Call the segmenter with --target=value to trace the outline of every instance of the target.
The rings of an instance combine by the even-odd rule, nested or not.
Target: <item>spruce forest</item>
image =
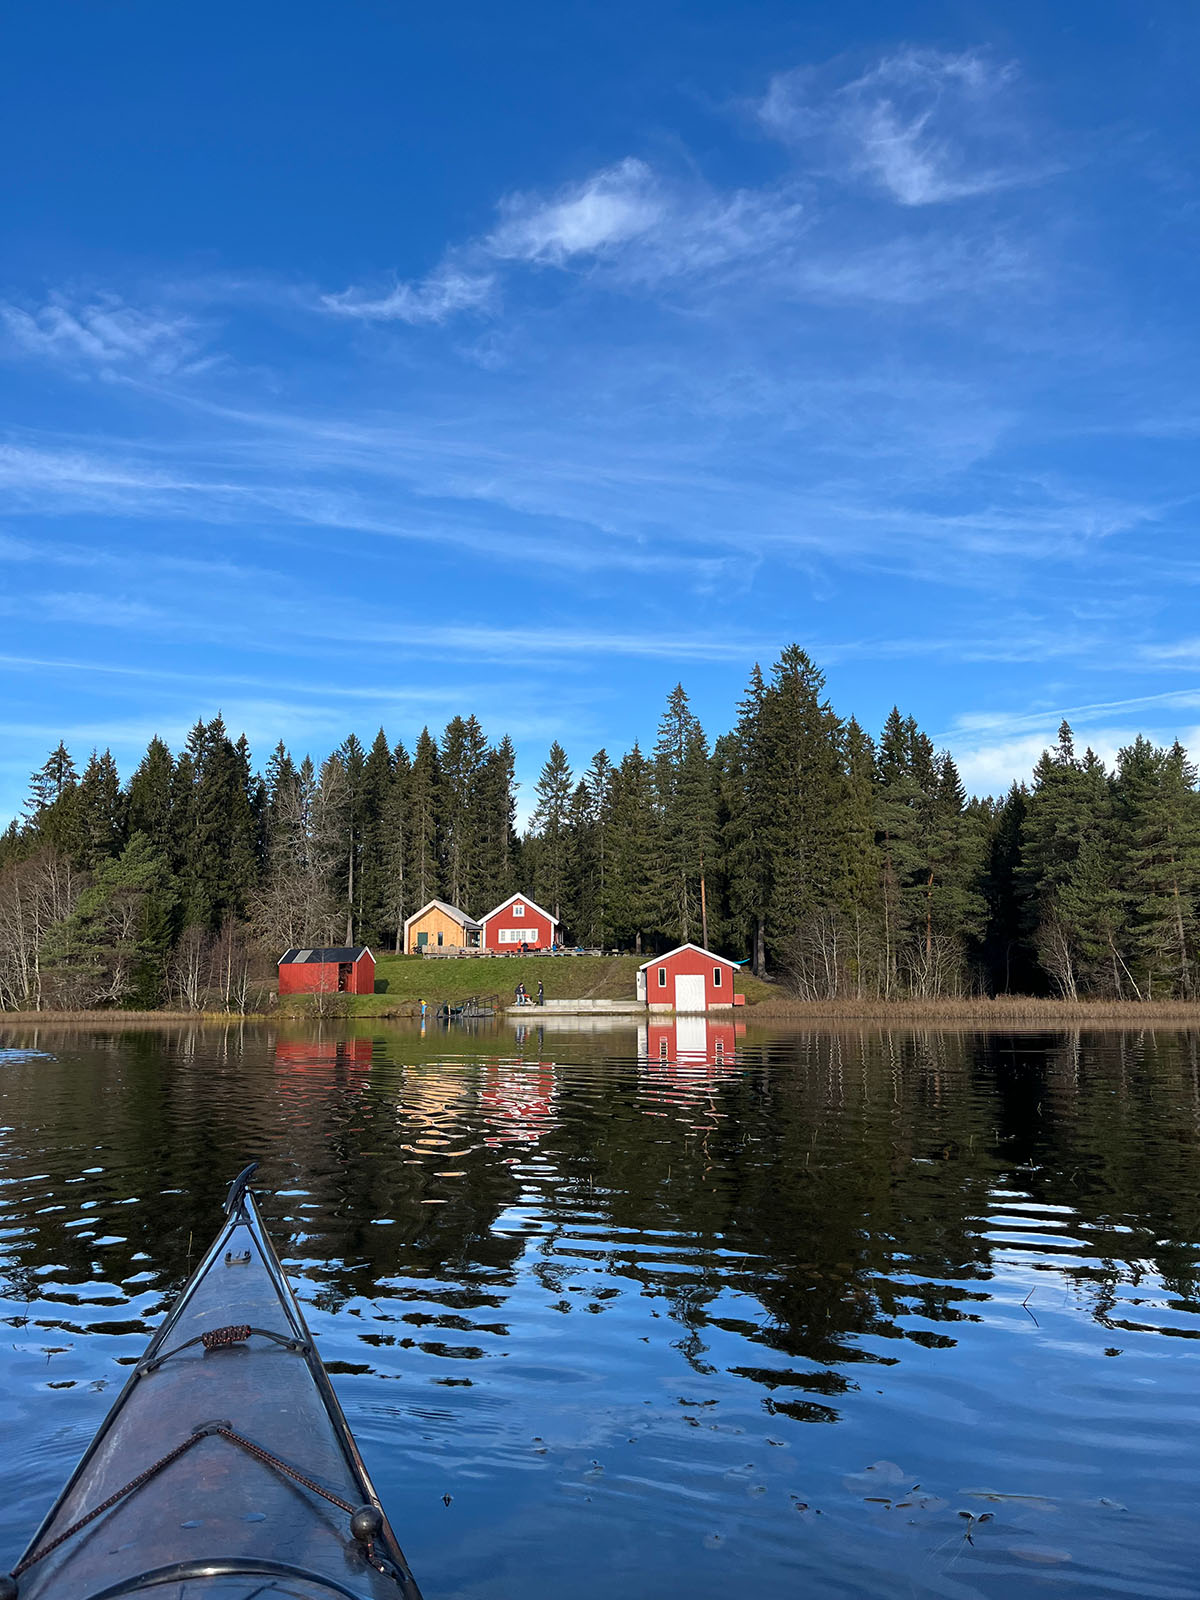
[[[353,734],[318,767],[278,745],[259,774],[245,738],[232,739],[220,716],[195,725],[178,755],[156,737],[124,785],[111,754],[93,752],[81,771],[61,743],[33,778],[26,813],[0,839],[0,1008],[79,1008],[109,1006],[243,1009],[288,946],[352,942],[397,949],[404,919],[436,895],[477,916],[519,888],[560,916],[567,944],[650,953],[691,939],[751,965],[804,999],[918,998],[1011,993],[1145,1000],[1194,995],[1200,870],[1200,796],[1186,751],[1136,738],[1110,770],[1090,751],[1078,752],[1066,723],[1030,778],[1000,799],[967,797],[953,760],[896,709],[876,739],[828,704],[822,672],[794,645],[766,675],[754,668],[734,729],[709,742],[681,685],[670,695],[652,750],[634,747],[615,763],[603,749],[577,774],[556,741],[539,775],[529,827],[518,833],[513,743],[491,742],[474,716],[454,717],[437,740],[425,729],[410,750],[379,733],[368,749]]]

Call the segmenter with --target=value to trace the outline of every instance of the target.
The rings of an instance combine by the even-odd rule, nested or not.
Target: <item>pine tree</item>
[[[380,916],[387,933],[387,940],[397,952],[403,948],[403,925],[412,908],[408,898],[406,872],[409,854],[409,787],[411,767],[407,753],[402,743],[397,743],[392,756],[392,778],[382,822],[381,858],[378,869],[380,878]]]
[[[682,943],[705,938],[707,917],[705,867],[712,864],[716,797],[706,738],[681,683],[670,694],[652,757],[661,854],[659,864],[664,899],[657,920],[672,942]]]
[[[243,916],[259,879],[259,826],[255,808],[248,748],[242,740],[236,746],[229,738],[220,713],[209,724],[198,723],[189,734],[186,752],[175,766],[172,808],[185,924],[215,932],[227,914]]]
[[[933,764],[913,718],[904,719],[895,706],[886,721],[878,746],[876,778],[876,839],[881,862],[882,984],[884,995],[890,997],[900,984],[903,969],[909,964],[913,938],[920,921],[919,881],[922,859],[922,835],[927,797],[921,781]]]
[[[1140,992],[1149,1000],[1157,990],[1190,998],[1195,987],[1197,897],[1200,892],[1200,798],[1196,791],[1196,770],[1179,743],[1164,751],[1140,737],[1119,752],[1114,788],[1120,835],[1125,845],[1123,880],[1127,887],[1130,916],[1130,959],[1140,974]]]
[[[604,748],[596,752],[581,782],[584,793],[580,805],[583,820],[584,836],[577,844],[577,876],[581,883],[580,898],[586,905],[586,926],[579,931],[588,944],[604,949],[611,942],[613,920],[610,851],[610,839],[615,771]]]
[[[754,665],[747,693],[740,705],[738,723],[723,765],[722,805],[726,813],[722,839],[731,926],[731,939],[736,946],[744,942],[752,949],[752,969],[758,976],[766,976],[766,932],[772,888],[772,861],[769,847],[770,801],[765,715],[767,690],[759,664]]]
[[[443,880],[448,898],[455,906],[462,906],[475,899],[479,877],[477,854],[481,830],[481,803],[488,749],[484,733],[476,717],[454,717],[444,731],[439,752],[439,805]]]
[[[164,741],[156,735],[151,740],[145,755],[130,780],[128,788],[128,824],[130,835],[140,833],[145,836],[154,852],[167,859],[171,850],[172,836],[172,783],[174,775],[174,761],[170,750]]]
[[[437,748],[427,728],[423,728],[416,744],[409,780],[407,881],[413,910],[419,909],[442,892],[438,861],[438,816],[440,801],[439,765]]]
[[[27,831],[36,835],[40,842],[79,861],[84,853],[79,814],[79,784],[73,761],[64,743],[60,742],[42,767],[31,776],[30,795],[25,805]],[[14,831],[20,826],[14,822]]]
[[[769,816],[766,825],[766,845],[769,863],[768,941],[779,953],[811,916],[832,902],[838,862],[845,855],[836,804],[841,782],[840,749],[842,726],[823,695],[826,680],[804,651],[794,644],[785,650],[774,667],[762,705],[761,726]]]
[[[75,786],[78,780],[73,760],[65,744],[61,742],[50,754],[43,766],[30,777],[30,794],[25,807],[26,813],[32,825],[36,826],[44,813],[63,797],[64,793]]]
[[[537,804],[532,821],[533,830],[539,841],[536,857],[535,897],[556,917],[561,917],[567,886],[568,860],[573,777],[564,748],[554,740],[535,788]]]
[[[158,1004],[162,994],[166,956],[172,936],[175,893],[167,864],[142,834],[134,834],[119,856],[100,860],[91,885],[80,896],[71,915],[52,929],[45,952],[45,965],[58,1003],[76,1006],[104,1005],[146,1007]]]
[[[125,802],[115,761],[107,748],[101,756],[94,750],[79,782],[77,796],[77,824],[81,865],[92,869],[121,854],[126,838]]]
[[[642,953],[644,940],[654,929],[655,910],[660,898],[655,880],[657,837],[652,765],[635,743],[622,761],[613,778],[609,833],[609,855],[610,913],[613,931],[619,944],[633,944],[636,953]]]
[[[474,862],[471,896],[468,907],[479,915],[506,899],[517,886],[514,864],[516,843],[515,750],[511,739],[506,734],[497,745],[487,751],[475,785],[473,798]]]
[[[1029,947],[1025,897],[1021,873],[1021,841],[1027,806],[1027,789],[1015,781],[1004,799],[993,811],[982,887],[987,903],[987,934],[985,942],[985,958],[992,990],[1004,994],[1037,992],[1036,959]]]
[[[368,945],[382,947],[390,938],[395,925],[392,913],[394,909],[391,887],[389,832],[396,819],[393,814],[394,756],[385,733],[381,726],[365,759],[362,778],[359,829],[361,842],[357,884],[358,918],[358,938]]]
[[[875,751],[872,739],[853,717],[844,727],[842,746],[842,790],[839,808],[844,825],[838,834],[841,856],[836,868],[834,899],[844,918],[847,932],[846,976],[859,998],[875,983],[879,956],[882,864],[876,841],[875,818]]]

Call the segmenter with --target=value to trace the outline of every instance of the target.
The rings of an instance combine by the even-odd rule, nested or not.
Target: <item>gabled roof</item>
[[[365,955],[372,955],[368,947],[330,947],[296,948],[290,949],[282,956],[277,964],[281,966],[285,964],[330,964],[355,963]]]
[[[693,951],[703,956],[708,960],[736,969],[740,964],[690,942],[676,947],[662,955],[656,956],[641,964],[638,971],[644,971],[649,967],[666,961],[684,951]]]
[[[503,902],[493,908],[481,918],[481,923],[485,923],[506,909],[518,900],[529,906],[552,924],[557,925],[560,919],[556,918],[533,901],[529,895],[522,893],[515,893]]]
[[[460,909],[438,898],[434,898],[404,921],[404,931],[406,935],[410,925],[431,910],[436,908],[465,929],[478,931],[481,925]]]

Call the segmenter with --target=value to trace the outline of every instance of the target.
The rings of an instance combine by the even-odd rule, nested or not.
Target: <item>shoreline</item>
[[[1200,1027],[1200,1001],[1079,1001],[1021,996],[1007,996],[982,999],[806,1001],[781,995],[741,1008],[735,1019],[750,1024],[892,1025],[978,1027],[1050,1027],[1096,1025]],[[319,1016],[308,1010],[274,1009],[268,1012],[104,1010],[0,1012],[0,1030],[6,1025],[150,1027],[182,1023],[226,1026],[250,1022],[359,1024],[368,1023],[407,1023],[416,1020],[415,1010],[400,1004],[392,1013],[351,1010]],[[630,1011],[623,1019],[634,1025],[643,1015]],[[728,1020],[728,1014],[722,1010],[718,1019]]]

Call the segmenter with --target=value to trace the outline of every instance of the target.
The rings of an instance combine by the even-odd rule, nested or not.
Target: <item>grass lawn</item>
[[[546,999],[635,999],[637,969],[646,958],[633,955],[611,956],[519,956],[432,958],[385,953],[377,956],[376,993],[370,996],[337,996],[338,1007],[351,1015],[385,1015],[390,1012],[411,1013],[422,998],[433,1006],[476,998],[494,997],[502,1004],[511,1004],[516,985],[523,980],[529,994],[536,995],[538,981],[544,984]],[[748,1005],[768,997],[773,990],[746,972],[737,979],[737,991],[746,993]],[[280,1009],[300,1012],[311,1008],[307,998],[288,996]]]

